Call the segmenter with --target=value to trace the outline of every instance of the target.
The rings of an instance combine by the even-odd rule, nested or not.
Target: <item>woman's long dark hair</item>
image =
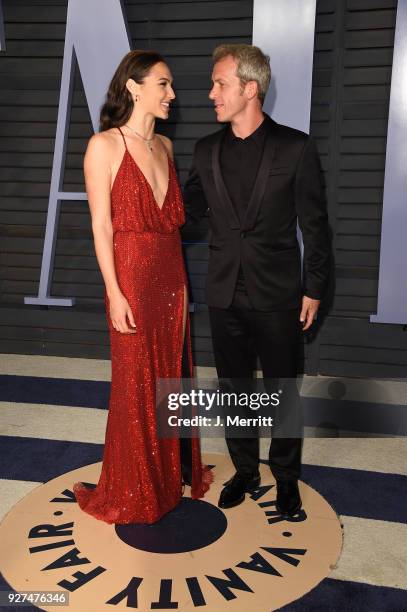
[[[166,63],[161,55],[154,51],[133,50],[129,52],[121,61],[115,73],[109,86],[104,105],[102,107],[100,115],[100,131],[104,131],[114,127],[119,127],[125,124],[130,117],[133,110],[134,104],[132,97],[126,86],[127,80],[131,78],[137,83],[141,84],[153,66],[160,62]]]

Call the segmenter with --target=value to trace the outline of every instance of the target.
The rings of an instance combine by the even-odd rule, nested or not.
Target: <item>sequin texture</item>
[[[122,334],[114,329],[110,319],[108,298],[105,292],[105,304],[110,336],[112,372],[108,418],[101,475],[96,488],[91,489],[82,483],[75,483],[74,490],[78,505],[86,512],[108,523],[154,523],[178,504],[182,495],[182,482],[179,439],[160,439],[156,432],[155,396],[156,378],[180,379],[182,366],[184,289],[187,283],[182,254],[179,228],[184,222],[183,202],[173,162],[168,157],[168,189],[161,209],[157,203],[150,186],[126,147],[123,158],[112,188],[111,201],[115,268],[120,288],[130,304],[136,324],[137,334]],[[192,498],[203,497],[212,479],[211,473],[201,462],[199,439],[193,438],[191,448],[192,465]],[[187,342],[189,369],[192,373],[192,362],[188,320],[185,338]]]

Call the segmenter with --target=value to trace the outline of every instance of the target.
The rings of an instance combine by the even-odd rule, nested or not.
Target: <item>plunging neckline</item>
[[[148,187],[154,203],[161,213],[167,200],[169,194],[170,178],[170,156],[166,152],[168,170],[167,189],[161,207],[158,203],[155,196],[152,188],[149,182],[140,167],[137,163],[134,158],[126,147],[123,157],[116,175],[112,185],[111,191],[113,191],[117,178],[121,170],[126,154],[127,154]]]
[[[166,151],[168,176],[167,181],[167,187],[161,207],[157,201],[152,188],[144,173],[131,154],[127,148],[126,150],[134,164],[138,170],[148,187],[150,191],[153,201],[161,212],[166,202],[169,191],[170,177],[170,159],[168,154]]]

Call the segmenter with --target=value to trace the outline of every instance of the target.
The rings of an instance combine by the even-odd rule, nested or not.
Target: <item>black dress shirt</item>
[[[253,189],[262,155],[267,132],[267,128],[264,119],[259,127],[246,138],[237,137],[230,126],[225,135],[222,145],[220,159],[221,170],[225,185],[238,216],[241,224],[242,224]],[[245,292],[245,287],[242,267],[240,267],[238,278],[236,286],[236,290]]]

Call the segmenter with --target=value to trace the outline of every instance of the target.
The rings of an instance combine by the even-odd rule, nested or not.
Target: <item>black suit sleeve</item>
[[[326,201],[322,177],[322,171],[319,156],[315,143],[312,138],[308,138],[303,149],[296,173],[295,198],[296,208],[304,245],[304,263],[303,294],[311,298],[322,299],[326,291],[328,283],[330,266],[330,233],[328,221]]]
[[[197,168],[198,164],[197,153],[198,145],[195,149],[192,163],[187,180],[184,187],[183,194],[186,219],[186,225],[200,221],[205,215],[208,209],[208,207],[202,186],[201,179]]]

